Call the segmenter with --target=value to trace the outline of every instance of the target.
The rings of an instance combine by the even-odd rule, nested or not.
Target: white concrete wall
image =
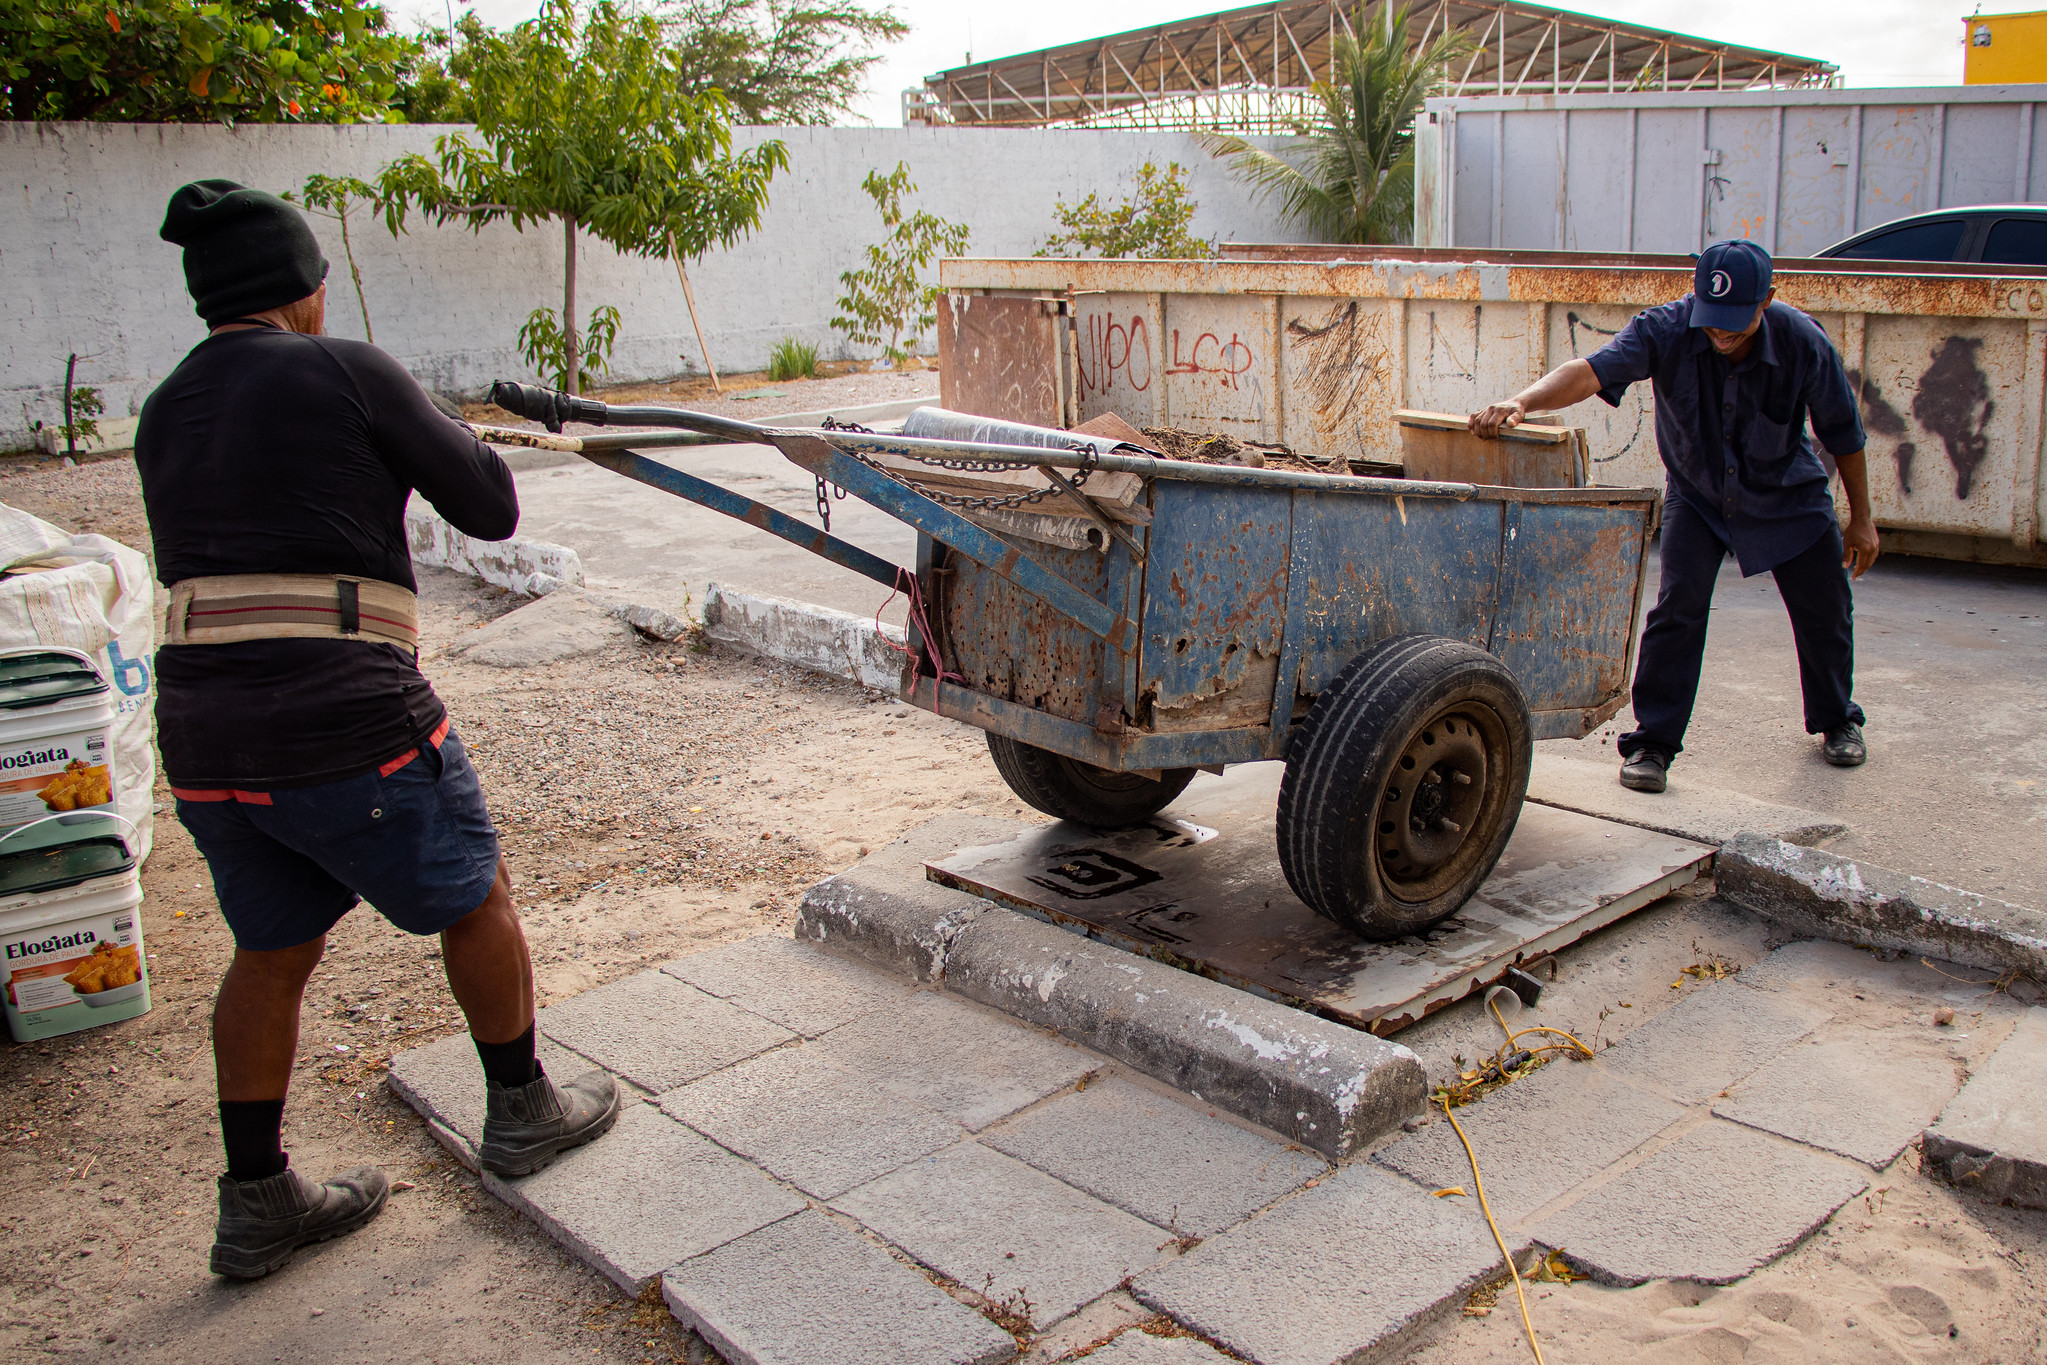
[[[10,314],[0,333],[0,450],[26,445],[29,422],[58,420],[65,355],[81,354],[78,382],[101,387],[111,416],[129,415],[204,332],[184,291],[178,250],[156,236],[168,195],[187,181],[218,176],[277,192],[298,188],[311,172],[369,177],[402,151],[430,152],[441,127],[208,126],[0,123],[0,298]],[[711,253],[690,271],[714,358],[722,370],[761,369],[772,344],[787,334],[815,344],[827,359],[854,354],[830,327],[841,274],[881,232],[880,220],[858,184],[868,171],[907,161],[920,188],[915,204],[972,227],[971,255],[1029,255],[1053,227],[1053,204],[1095,191],[1121,198],[1145,160],[1181,162],[1200,205],[1196,232],[1230,241],[1289,240],[1294,236],[1183,133],[939,129],[740,129],[735,140],[750,145],[772,136],[788,144],[793,166],[775,179],[763,228],[731,250]],[[498,378],[534,378],[517,355],[516,330],[534,307],[559,306],[562,244],[559,227],[434,228],[417,221],[396,241],[378,222],[352,215],[351,228],[376,338],[433,388],[474,393]],[[624,314],[613,370],[623,379],[666,377],[703,366],[673,267],[664,260],[625,258],[587,239],[579,256],[579,312],[610,302]],[[330,262],[328,327],[338,335],[363,336],[363,321],[349,283],[337,223],[314,218]]]

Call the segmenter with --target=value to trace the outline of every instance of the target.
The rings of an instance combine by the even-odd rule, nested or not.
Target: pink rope
[[[899,595],[908,597],[908,620],[928,651],[929,675],[939,682],[951,681],[964,684],[965,678],[944,668],[929,623],[919,583],[913,571],[899,566],[891,595],[877,610],[875,620],[877,635],[890,649],[913,660],[917,667],[912,677],[923,671],[925,660],[911,647],[897,644],[882,627],[881,616]]]

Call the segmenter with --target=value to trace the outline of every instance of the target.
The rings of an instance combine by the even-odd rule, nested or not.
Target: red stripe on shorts
[[[388,777],[405,767],[418,756],[419,750],[415,747],[381,765],[379,769],[379,777]],[[446,716],[428,738],[428,742],[432,747],[439,748],[449,731],[451,722]]]
[[[267,806],[274,804],[271,793],[233,789],[184,789],[173,786],[171,790],[176,799],[195,802],[220,802],[235,801],[247,804]]]

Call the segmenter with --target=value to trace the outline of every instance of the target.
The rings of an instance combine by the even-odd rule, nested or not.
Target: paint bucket
[[[87,653],[67,648],[36,646],[0,651],[0,833],[58,813],[114,809],[114,762],[111,736],[115,713],[111,689]]]
[[[0,836],[0,970],[4,970],[4,1011],[9,1029],[18,1042],[36,1041],[142,1015],[151,1008],[148,969],[139,913],[142,896],[131,825],[105,812],[74,812],[49,816]]]

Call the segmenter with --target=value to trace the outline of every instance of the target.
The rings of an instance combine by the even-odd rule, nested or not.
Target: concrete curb
[[[943,988],[1054,1031],[1218,1107],[1281,1133],[1335,1161],[1353,1155],[1423,1108],[1428,1082],[1420,1059],[1400,1045],[1302,1013],[1179,969],[1157,964],[1005,908],[993,906],[961,925],[943,961]]]
[[[585,580],[580,558],[572,548],[544,541],[517,536],[503,541],[485,541],[463,534],[433,512],[420,507],[409,507],[405,514],[405,528],[411,559],[420,563],[464,573],[525,596],[541,597],[561,586],[583,587]]]
[[[907,636],[902,628],[829,608],[776,597],[746,594],[712,583],[706,589],[702,613],[707,638],[749,652],[894,694],[899,686]]]
[[[2047,914],[1820,850],[1804,848],[1762,835],[1742,833],[1725,843],[1716,857],[1714,875],[1720,895],[1802,935],[1921,954],[1999,972],[2017,970],[2047,982]]]
[[[794,936],[849,953],[1042,1026],[1337,1160],[1354,1154],[1424,1106],[1427,1076],[1417,1056],[1400,1046],[1101,944],[925,879],[924,859],[1013,837],[1023,827],[988,817],[950,815],[931,820],[846,872],[809,888],[800,907]]]
[[[1681,779],[1665,794],[1650,795],[1625,789],[1617,779],[1616,760],[1596,760],[1537,750],[1526,797],[1529,801],[1717,846],[1743,833],[1755,833],[1810,847],[1849,831],[1847,824],[1819,812],[1762,801],[1739,792],[1690,785]]]

